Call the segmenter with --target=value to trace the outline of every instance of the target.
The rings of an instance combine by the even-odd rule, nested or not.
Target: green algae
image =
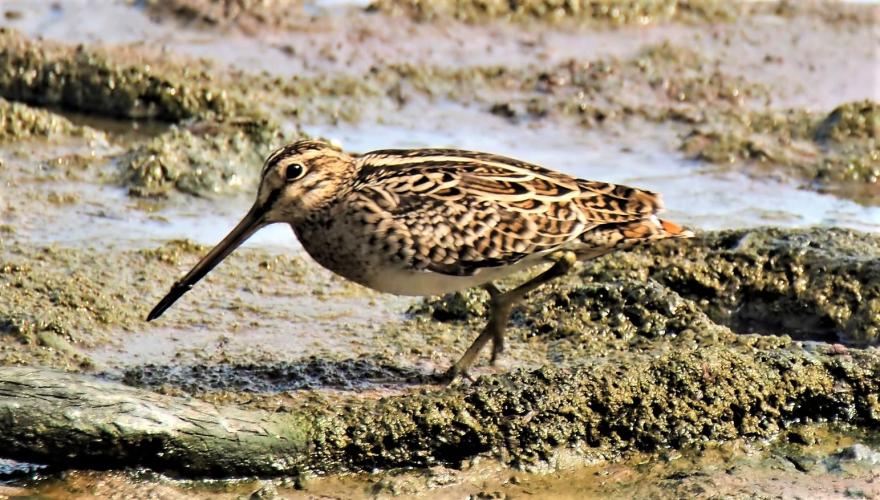
[[[71,47],[29,39],[10,29],[2,28],[0,32],[0,95],[6,99],[124,118],[152,118],[173,121],[196,117],[211,118],[245,113],[246,105],[233,91],[213,85],[211,75],[198,65],[176,65],[158,60],[148,60],[137,54],[95,50],[83,46]]]
[[[426,21],[451,17],[473,23],[496,19],[505,19],[517,21],[538,21],[551,22],[574,21],[600,25],[617,26],[628,24],[644,24],[669,21],[712,22],[731,20],[744,11],[740,3],[709,0],[622,0],[606,1],[582,0],[530,0],[512,1],[486,0],[433,0],[429,1],[415,0],[374,0],[368,8],[372,10],[379,10],[412,17],[421,21]]]

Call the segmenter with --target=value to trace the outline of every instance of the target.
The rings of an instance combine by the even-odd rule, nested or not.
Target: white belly
[[[540,259],[526,259],[511,266],[481,269],[471,276],[456,276],[427,271],[419,271],[397,268],[384,268],[369,276],[363,284],[368,287],[382,292],[400,295],[421,296],[440,295],[452,292],[465,290],[477,286],[499,279],[542,262]]]

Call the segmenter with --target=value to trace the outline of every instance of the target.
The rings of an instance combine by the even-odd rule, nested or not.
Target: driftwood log
[[[299,457],[307,453],[308,422],[301,422],[293,415],[215,406],[198,400],[166,396],[153,392],[89,376],[29,367],[0,367],[0,449],[10,458],[65,467],[100,468],[119,468],[127,466],[142,466],[179,473],[184,476],[214,476],[279,473],[287,469],[283,456]]]
[[[142,466],[184,477],[273,476],[310,471],[451,463],[487,451],[509,462],[527,462],[549,457],[560,446],[578,446],[583,450],[655,449],[664,446],[684,446],[699,440],[720,440],[744,436],[771,437],[793,421],[837,420],[880,429],[880,354],[875,349],[843,353],[785,349],[741,351],[711,348],[642,358],[631,363],[602,363],[569,369],[545,368],[486,377],[469,386],[354,403],[315,413],[304,410],[276,413],[215,405],[194,399],[169,396],[89,376],[29,367],[0,367],[0,457],[70,468],[116,468]]]

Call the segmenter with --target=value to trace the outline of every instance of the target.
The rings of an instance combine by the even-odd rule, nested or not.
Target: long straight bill
[[[262,213],[255,205],[229,234],[194,266],[191,271],[173,285],[169,293],[152,309],[145,320],[150,321],[159,317],[184,294],[223,260],[259,229],[267,224],[261,221]]]

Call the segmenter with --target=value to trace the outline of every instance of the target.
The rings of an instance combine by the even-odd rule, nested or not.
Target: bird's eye
[[[286,166],[285,176],[287,181],[291,181],[295,180],[299,178],[304,174],[305,170],[302,164],[297,163],[293,163]]]

